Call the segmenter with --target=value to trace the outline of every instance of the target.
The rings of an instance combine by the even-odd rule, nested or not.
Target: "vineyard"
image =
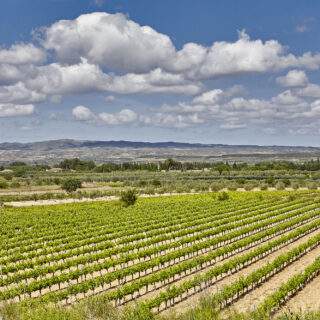
[[[297,304],[289,304],[300,295],[302,301],[313,300],[309,307],[320,311],[319,292],[310,293],[309,287],[317,288],[320,271],[320,194],[316,191],[230,192],[225,199],[217,193],[139,199],[134,206],[124,207],[116,201],[105,203],[101,202],[24,208],[2,208],[0,212],[1,239],[0,244],[0,311],[5,315],[12,305],[32,308],[48,305],[70,311],[78,305],[85,305],[88,301],[109,302],[118,310],[123,310],[128,306],[141,308],[151,316],[172,319],[205,319],[200,315],[215,309],[225,318],[232,312],[259,312],[275,316]],[[300,303],[300,308],[308,308]]]

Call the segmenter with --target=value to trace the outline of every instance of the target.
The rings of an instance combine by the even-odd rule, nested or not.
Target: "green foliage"
[[[268,176],[265,180],[265,181],[269,186],[273,186],[275,183],[275,178],[272,176]]]
[[[87,161],[81,160],[77,158],[73,158],[75,159],[66,159],[61,162],[60,163],[58,166],[63,169],[66,170],[75,170],[80,171],[91,170],[95,168],[95,163],[92,161]]]
[[[266,183],[262,183],[260,186],[260,189],[263,190],[267,190],[268,189],[268,185]]]
[[[0,189],[7,189],[9,185],[8,184],[6,180],[2,178],[0,178]]]
[[[80,180],[76,179],[66,179],[68,180],[64,180],[61,186],[62,189],[69,193],[75,192],[78,189],[82,187],[82,184]]]
[[[221,190],[222,188],[223,190],[223,186],[219,183],[212,183],[210,187],[211,189],[211,191],[216,192]]]
[[[282,183],[286,186],[284,187],[288,187],[292,184],[291,183],[290,179],[286,178],[282,179]]]
[[[10,187],[15,188],[19,188],[21,185],[19,181],[17,180],[15,180],[11,182]]]
[[[68,283],[68,287],[43,293],[41,297],[25,301],[24,308],[17,310],[5,303],[0,306],[0,313],[7,320],[86,320],[90,319],[109,320],[160,320],[159,316],[152,315],[152,311],[188,293],[192,294],[198,289],[223,276],[240,270],[246,266],[313,231],[319,227],[317,210],[319,206],[315,192],[304,191],[296,192],[251,192],[225,193],[232,196],[229,201],[220,203],[211,199],[224,193],[180,196],[143,199],[128,211],[116,202],[101,202],[15,209],[1,209],[2,236],[11,255],[0,258],[4,263],[1,271],[4,276],[0,280],[0,287],[7,287],[0,292],[1,301],[5,301],[62,283]],[[259,269],[233,282],[205,300],[189,314],[160,316],[164,320],[197,320],[220,319],[219,308],[238,296],[242,296],[246,288],[254,288],[265,278],[320,244],[320,235],[316,234],[274,260],[260,265]],[[191,270],[197,270],[205,267],[204,271],[183,281],[179,281],[147,299],[143,304],[129,307],[112,308],[110,301],[119,304],[125,299],[135,296],[138,292],[152,290],[155,283],[166,283],[168,279],[183,277]],[[54,302],[63,302],[66,298],[89,293],[98,293],[100,286],[107,287],[115,282],[119,283],[114,290],[107,290],[67,308],[58,307]],[[43,250],[43,241],[38,241],[40,235],[52,243]],[[253,319],[249,313],[242,317],[229,317],[228,319]],[[167,265],[156,272],[145,272],[160,265]],[[260,243],[251,250],[241,251],[254,243]],[[283,290],[295,288],[295,281],[291,286],[284,285]],[[295,194],[294,202],[289,203],[291,194]],[[314,273],[307,272],[302,281]],[[254,320],[269,319],[263,315]],[[320,270],[320,262],[313,267]],[[140,263],[129,263],[138,258]],[[271,239],[260,244],[261,239]],[[122,282],[132,275],[132,280]],[[24,263],[20,263],[22,251]],[[104,274],[98,274],[103,270],[109,270]],[[95,272],[95,277],[86,277]],[[192,255],[199,252],[207,254]],[[168,264],[171,260],[178,263]],[[194,235],[194,226],[198,227]]]
[[[153,179],[151,182],[152,185],[156,187],[160,187],[161,185],[161,184],[160,180],[156,179]]]
[[[135,190],[133,189],[128,189],[130,190],[122,191],[120,199],[124,206],[129,206],[134,205],[137,199],[138,198]]]
[[[228,193],[224,191],[220,193],[219,193],[217,197],[218,202],[219,201],[222,201],[229,200],[230,197]]]
[[[283,190],[287,187],[286,186],[282,181],[279,181],[276,185],[276,189],[279,190]]]

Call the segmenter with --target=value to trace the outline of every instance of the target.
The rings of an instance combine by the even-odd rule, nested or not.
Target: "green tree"
[[[223,191],[224,192],[219,193],[217,197],[217,200],[220,201],[224,201],[229,199],[229,194],[227,192]]]
[[[121,194],[120,200],[124,205],[125,206],[129,206],[134,205],[137,199],[138,198],[135,190],[133,189],[128,189],[130,190],[123,191]]]
[[[69,193],[75,192],[78,189],[82,187],[82,184],[80,180],[76,179],[67,179],[62,182],[61,188]]]

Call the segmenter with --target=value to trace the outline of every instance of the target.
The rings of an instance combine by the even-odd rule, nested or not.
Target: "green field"
[[[320,271],[320,194],[316,191],[262,191],[258,192],[236,192],[173,196],[139,199],[134,206],[125,207],[118,201],[31,207],[27,208],[2,208],[0,214],[1,246],[0,311],[5,319],[149,319],[156,318],[177,319],[211,319],[234,312],[244,311],[254,317],[253,310],[260,315],[281,314],[295,293],[305,294],[304,287],[313,282]],[[277,276],[282,276],[281,281],[254,303],[246,303],[246,297],[267,284],[272,285]],[[289,271],[294,267],[297,272]]]

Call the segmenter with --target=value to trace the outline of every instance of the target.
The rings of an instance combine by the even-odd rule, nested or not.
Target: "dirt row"
[[[173,313],[178,314],[183,313],[187,310],[196,306],[203,297],[214,294],[221,290],[224,286],[229,285],[235,281],[241,276],[245,276],[258,269],[282,254],[305,242],[312,237],[318,234],[320,230],[317,230],[285,246],[279,250],[252,264],[225,278],[217,282],[212,286],[202,291],[179,303],[167,310],[162,312],[164,314],[171,314]],[[224,312],[233,312],[234,310],[241,311],[245,311],[254,308],[260,300],[258,299],[263,299],[269,291],[267,290],[275,290],[278,288],[276,285],[280,286],[284,280],[280,283],[278,279],[269,287],[268,283],[273,281],[273,277],[265,286],[263,285],[254,290],[235,303],[230,309]],[[303,270],[308,262],[312,262],[315,257],[319,256],[320,252],[320,247],[317,247],[298,261],[289,266],[290,268],[290,272],[287,271],[287,267],[284,271],[280,272],[282,279],[287,279],[293,275],[294,270]],[[210,268],[202,270],[202,271],[184,279],[180,282],[174,283],[178,285],[187,280],[190,280],[193,276],[202,274]],[[143,297],[146,298],[151,298],[155,296],[165,289],[162,289],[157,292],[152,293],[152,295]],[[242,251],[239,255],[243,255]],[[253,300],[257,298],[257,301]],[[262,290],[258,292],[257,290]],[[226,262],[227,260],[222,261]]]
[[[320,275],[314,279],[308,284],[306,286],[303,290],[297,293],[294,297],[290,299],[287,303],[277,314],[293,312],[296,313],[312,311],[320,311]]]

